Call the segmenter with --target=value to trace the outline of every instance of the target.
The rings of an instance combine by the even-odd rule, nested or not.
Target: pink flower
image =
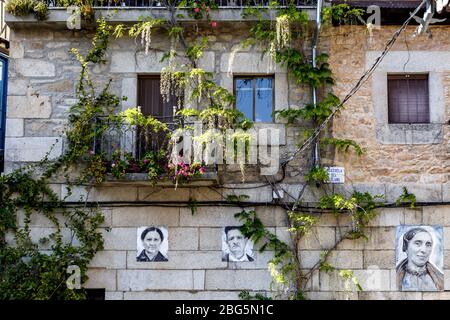
[[[143,163],[144,161],[144,164],[146,164],[150,161],[148,159],[144,159]]]
[[[203,174],[206,172],[205,168],[201,167],[199,170],[200,173]]]
[[[198,8],[194,8],[194,12],[197,13],[201,10]]]
[[[216,21],[212,21],[212,23],[211,24],[214,29],[217,25],[217,22]]]

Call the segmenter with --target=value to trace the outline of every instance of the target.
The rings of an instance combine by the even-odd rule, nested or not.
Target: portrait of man
[[[249,239],[244,236],[240,230],[240,226],[228,226],[223,229],[222,236],[222,261],[239,262],[250,262],[254,261],[253,250],[253,242]]]
[[[137,253],[136,262],[164,262],[168,261],[168,231],[167,227],[163,226],[151,226],[149,227],[146,226],[138,228],[137,233]]]
[[[444,290],[443,257],[443,230],[441,226],[398,226],[396,236],[396,263],[397,285],[399,291],[440,291]]]

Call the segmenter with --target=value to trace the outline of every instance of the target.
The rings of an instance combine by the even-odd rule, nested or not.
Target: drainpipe
[[[316,58],[317,56],[317,47],[321,26],[322,22],[321,19],[321,15],[323,0],[317,0],[316,17],[316,26],[312,46],[312,64],[313,68],[317,68]],[[318,167],[320,163],[320,153],[318,139],[316,138],[313,145],[313,163],[314,167]],[[317,88],[312,86],[312,98],[314,107],[318,106],[317,105]]]

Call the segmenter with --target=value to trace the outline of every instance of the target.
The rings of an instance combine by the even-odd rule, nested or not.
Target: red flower
[[[194,12],[197,13],[201,10],[198,8],[194,8]]]
[[[211,24],[214,29],[217,25],[217,22],[216,21],[212,21],[212,23]]]

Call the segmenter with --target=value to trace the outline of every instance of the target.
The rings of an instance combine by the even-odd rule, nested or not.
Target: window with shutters
[[[141,111],[144,115],[153,117],[168,124],[169,129],[173,126],[175,113],[177,110],[178,100],[176,96],[170,96],[169,101],[165,101],[160,92],[160,75],[143,75],[138,77],[138,99],[137,103],[141,107]],[[167,147],[168,141],[164,132],[156,134],[149,128],[138,128],[137,132],[136,151],[138,158],[142,157],[147,151],[152,151],[156,152]]]
[[[273,122],[274,100],[274,78],[270,76],[240,76],[234,78],[234,88],[236,99],[236,108],[242,112],[249,119],[255,122]]]
[[[399,124],[430,123],[429,96],[428,75],[424,74],[404,74],[402,75],[388,75],[388,119],[390,124]]]
[[[160,93],[160,75],[144,75],[138,77],[138,104],[141,108],[142,113],[147,116],[150,115],[162,121],[167,122],[171,122],[173,119],[174,107],[177,108],[177,98],[174,96],[170,97],[169,101],[165,101]]]

